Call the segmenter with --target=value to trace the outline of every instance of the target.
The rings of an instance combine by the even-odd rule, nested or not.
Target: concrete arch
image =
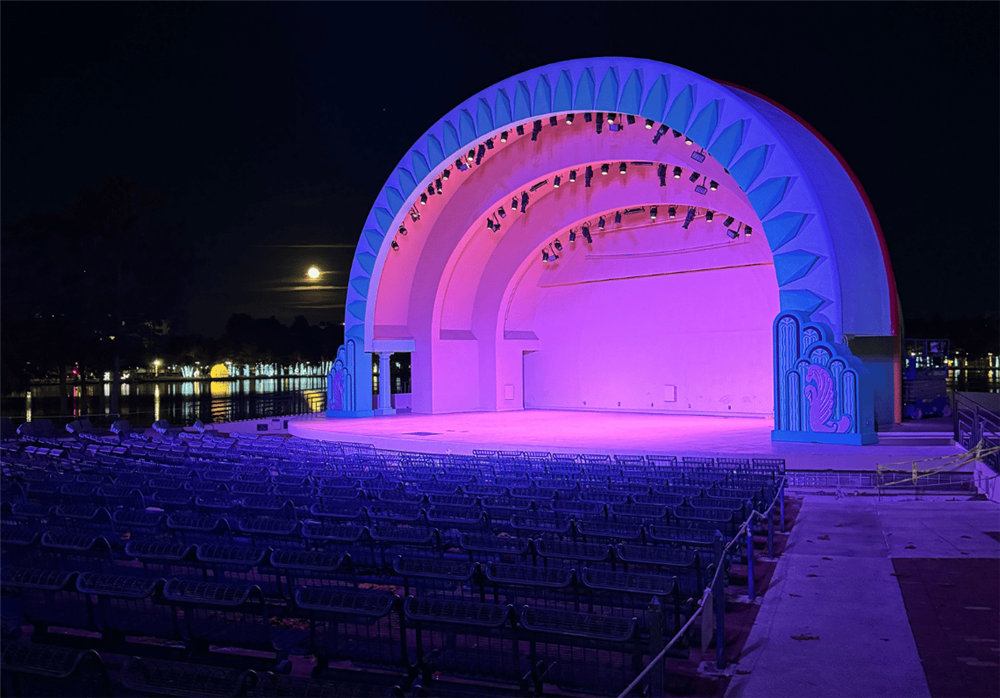
[[[894,282],[877,221],[860,186],[834,150],[800,120],[760,96],[732,85],[723,85],[678,67],[647,60],[597,57],[549,65],[507,79],[469,98],[432,126],[401,160],[373,205],[354,255],[345,312],[345,339],[363,352],[414,349],[413,324],[436,323],[435,334],[466,329],[441,325],[448,292],[456,260],[503,198],[582,163],[615,160],[669,162],[718,180],[738,218],[762,231],[772,259],[781,312],[798,312],[811,321],[828,325],[835,341],[859,336],[883,338],[863,361],[875,373],[881,422],[898,407],[892,378],[893,356],[886,357],[885,339],[899,337]],[[642,138],[584,142],[591,134],[561,135],[555,148],[547,130],[549,117],[582,112],[633,114],[640,120],[625,130]],[[408,308],[392,308],[383,278],[393,239],[404,242],[420,263],[394,274],[392,283],[400,288],[433,289],[407,297]],[[643,118],[683,134],[707,156],[701,165],[677,150],[672,133],[652,145]],[[486,154],[487,162],[460,176],[454,161],[478,153],[489,138],[497,152]],[[519,124],[529,131],[540,118],[544,134],[537,140],[512,135]],[[370,400],[371,381],[356,380],[358,406]],[[434,184],[450,168],[457,187],[449,179],[439,200]],[[418,201],[428,193],[433,206],[421,207]],[[510,131],[511,139],[500,148],[501,132]],[[419,209],[421,221],[412,221],[409,212]],[[405,240],[398,235],[401,227],[409,229]],[[487,307],[475,302],[467,310]],[[677,199],[662,202],[692,205]]]

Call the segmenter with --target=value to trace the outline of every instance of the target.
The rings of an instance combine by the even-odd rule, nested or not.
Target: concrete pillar
[[[391,366],[390,361],[392,352],[379,352],[379,395],[377,415],[391,415],[396,413],[391,404]]]

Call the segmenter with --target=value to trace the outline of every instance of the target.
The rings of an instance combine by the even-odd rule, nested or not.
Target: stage
[[[783,457],[789,470],[875,471],[875,466],[958,454],[962,451],[942,432],[896,432],[879,434],[879,444],[867,446],[832,445],[770,441],[773,419],[549,410],[500,411],[429,415],[402,414],[393,416],[353,419],[327,418],[321,414],[296,417],[288,425],[289,434],[308,439],[372,444],[376,448],[395,451],[471,454],[474,449],[625,455],[658,454],[681,456]],[[926,466],[942,465],[943,460]]]

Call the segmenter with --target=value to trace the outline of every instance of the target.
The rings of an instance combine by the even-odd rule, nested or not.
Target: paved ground
[[[976,559],[980,568],[1000,568],[1000,544],[986,532],[1000,530],[1000,506],[987,501],[902,501],[896,498],[879,501],[874,497],[828,497],[807,495],[725,696],[736,698],[867,698],[1000,695],[1000,673],[996,665],[999,648],[997,622],[989,623],[1000,602],[996,577],[987,574],[955,575]],[[955,578],[965,579],[961,590],[936,584],[955,584]],[[909,584],[906,604],[900,583]]]

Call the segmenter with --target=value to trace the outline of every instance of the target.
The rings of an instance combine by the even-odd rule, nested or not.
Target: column
[[[379,352],[379,397],[377,414],[382,415],[390,415],[396,412],[392,409],[391,398],[391,365],[390,361],[392,352]]]

